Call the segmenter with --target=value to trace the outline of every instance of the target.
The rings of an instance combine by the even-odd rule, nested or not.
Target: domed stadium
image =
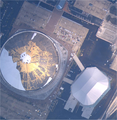
[[[60,44],[53,39],[40,32],[36,31],[26,30],[21,31],[17,32],[6,41],[1,50],[0,56],[1,66],[0,71],[2,80],[1,81],[6,87],[15,92],[19,94],[30,98],[39,99],[44,99],[48,97],[55,88],[60,81],[64,73],[64,70],[66,66],[67,58],[67,51],[64,47],[64,52],[63,52]],[[64,66],[62,60],[63,56],[65,58],[64,61]]]

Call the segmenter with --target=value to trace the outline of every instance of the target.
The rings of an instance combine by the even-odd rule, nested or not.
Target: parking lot
[[[62,17],[61,18],[56,26],[55,30],[54,31],[55,34],[57,34],[57,38],[58,38],[72,45],[76,45],[80,47],[82,44],[88,32],[88,29],[82,26],[82,25],[72,21],[66,18]]]

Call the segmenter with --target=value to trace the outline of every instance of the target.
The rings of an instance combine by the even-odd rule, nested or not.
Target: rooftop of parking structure
[[[101,19],[104,19],[105,15],[106,15],[107,11],[108,10],[111,3],[109,1],[105,0],[101,1],[103,0],[76,0],[75,4],[74,2],[74,7],[78,8],[84,11],[85,12],[86,12]]]
[[[81,46],[88,32],[88,29],[82,26],[82,25],[72,21],[66,18],[62,17],[61,18],[56,26],[55,31],[54,29],[54,33],[56,33],[58,38],[68,43],[73,45],[78,44],[80,46]]]

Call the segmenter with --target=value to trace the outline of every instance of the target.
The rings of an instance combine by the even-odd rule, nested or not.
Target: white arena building
[[[100,100],[110,89],[110,85],[108,77],[97,68],[95,67],[89,67],[85,69],[81,75],[77,77],[75,81],[72,85],[71,88],[71,92],[74,97],[75,98],[79,101],[81,105],[86,106],[95,106]]]
[[[71,88],[71,94],[64,107],[64,109],[68,110],[72,112],[73,112],[77,104],[79,104],[83,107],[82,110],[83,112],[81,116],[85,118],[89,119],[93,110],[95,107],[101,100],[106,94],[110,89],[110,85],[109,78],[97,68],[95,67],[88,67],[84,70],[83,70],[81,74],[77,76],[74,82],[72,83]]]
[[[67,60],[68,53],[66,49],[59,43],[55,40],[44,34],[38,31],[26,30],[21,30],[23,31],[18,31],[12,36],[7,40],[1,49],[0,54],[0,82],[9,89],[14,92],[20,95],[30,98],[43,100],[47,98],[57,86],[59,82],[60,82],[65,71]]]

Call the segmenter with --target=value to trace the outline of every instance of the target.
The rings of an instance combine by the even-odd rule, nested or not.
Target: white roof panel
[[[0,58],[1,61],[0,62],[3,64],[0,64],[1,68],[1,71],[6,81],[12,86],[20,90],[24,90],[25,92],[25,90],[23,86],[21,81],[20,72],[16,69],[17,63],[15,63],[17,62],[13,63],[12,57],[7,54],[9,54],[7,50],[5,49],[3,49],[1,55],[1,60]]]
[[[110,86],[109,85],[108,77],[102,73],[99,69],[95,67],[90,67],[92,68],[86,68],[84,71],[77,79],[72,85],[71,87],[71,91],[73,95],[81,104],[86,105],[93,105],[101,96]]]

